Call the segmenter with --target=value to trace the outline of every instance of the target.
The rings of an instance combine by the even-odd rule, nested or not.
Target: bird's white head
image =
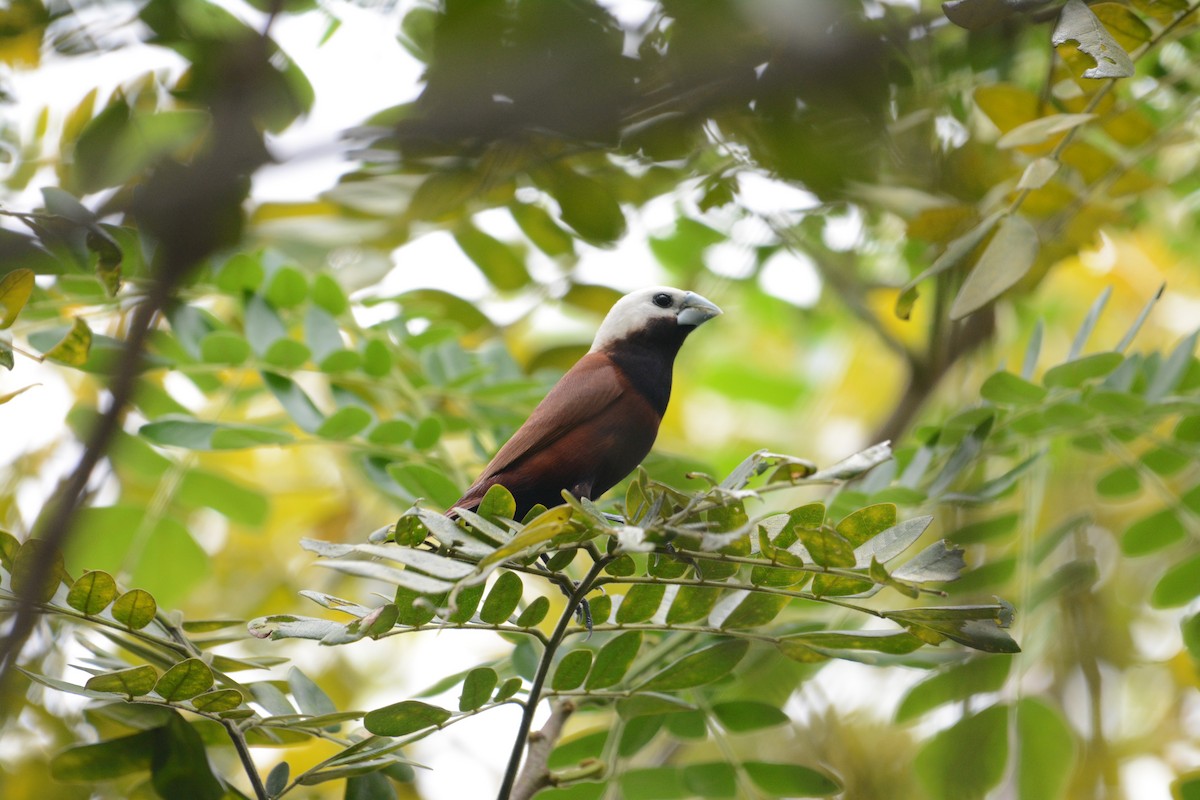
[[[597,332],[591,351],[602,350],[620,340],[626,339],[650,325],[666,320],[689,330],[722,313],[720,308],[705,298],[693,292],[662,286],[655,286],[638,290],[626,295],[616,302],[606,316]]]

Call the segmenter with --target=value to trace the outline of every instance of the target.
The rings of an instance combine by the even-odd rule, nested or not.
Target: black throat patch
[[[635,389],[646,398],[651,405],[660,415],[665,413],[670,396],[674,360],[686,337],[696,327],[679,325],[672,319],[653,319],[642,327],[604,348],[603,352],[623,371]]]

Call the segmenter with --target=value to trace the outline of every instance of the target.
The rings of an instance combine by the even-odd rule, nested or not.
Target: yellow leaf
[[[1131,51],[1150,39],[1153,34],[1148,25],[1144,22],[1126,6],[1113,2],[1105,2],[1088,6],[1123,49]]]
[[[11,326],[30,298],[34,284],[34,274],[30,269],[20,268],[12,271],[0,278],[0,329],[6,329]]]
[[[977,88],[974,94],[975,103],[1004,134],[1039,117],[1041,105],[1037,95],[1025,89],[1009,84],[996,84]]]
[[[41,385],[39,382],[34,384],[31,384],[15,391],[6,394],[0,395],[0,405],[6,404],[8,402],[28,390]]]
[[[62,340],[45,353],[45,357],[72,366],[82,366],[87,360],[92,340],[92,332],[84,320],[76,317],[72,328]]]

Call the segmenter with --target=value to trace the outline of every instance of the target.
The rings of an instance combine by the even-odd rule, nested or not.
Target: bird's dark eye
[[[652,298],[652,302],[657,306],[661,308],[669,308],[672,304],[672,300],[669,294],[663,293],[659,293]]]

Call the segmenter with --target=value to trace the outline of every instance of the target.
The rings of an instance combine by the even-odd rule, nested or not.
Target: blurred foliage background
[[[1200,798],[1200,617],[1200,367],[1193,355],[1200,297],[1197,5],[1186,0],[918,2],[735,0],[632,2],[465,0],[399,3],[14,0],[1,9],[0,425],[12,443],[0,471],[6,605],[13,612],[12,577],[37,560],[30,537],[60,538],[70,579],[98,569],[153,596],[166,621],[240,620],[292,610],[305,587],[336,593],[349,579],[314,569],[297,540],[359,541],[418,498],[444,509],[578,355],[611,302],[634,286],[664,282],[704,293],[727,311],[682,351],[671,409],[646,468],[653,479],[684,488],[695,470],[721,477],[759,447],[829,463],[883,438],[893,440],[897,458],[825,499],[843,514],[874,501],[935,517],[931,531],[965,548],[969,570],[945,589],[957,603],[1012,601],[1019,656],[870,657],[871,669],[764,658],[739,667],[739,687],[789,713],[788,727],[712,740],[656,729],[621,769],[733,758],[728,748],[823,765],[841,778],[845,797]],[[10,668],[83,683],[73,664],[105,671],[138,659],[66,613],[40,616],[21,654],[5,649],[3,781],[5,797],[174,796],[163,766],[136,763],[95,787],[89,768],[50,759],[69,745],[153,729],[249,792],[220,730],[93,709]],[[240,624],[206,644],[302,705],[310,682],[338,709],[378,707],[503,651],[503,641],[465,634],[444,662],[410,636],[342,649],[247,639]],[[298,58],[354,34],[366,20],[423,70],[410,102],[373,108],[309,151],[284,146],[323,102]],[[300,787],[298,796],[448,797],[448,776],[394,768],[387,777]],[[117,83],[85,87],[78,104],[20,94],[29,75],[128,57]],[[334,152],[346,159],[336,181],[289,197],[264,196],[262,177]],[[330,755],[322,738],[279,734],[281,741],[251,740],[262,772],[286,756],[295,775]],[[630,797],[730,796],[722,783],[693,775],[682,788],[627,790]],[[367,65],[340,91],[371,99],[396,79]],[[482,739],[512,731],[469,727],[457,743],[499,771]],[[766,503],[785,509],[817,496],[800,489]],[[574,719],[566,743],[596,724]],[[287,658],[304,672],[287,683]]]

